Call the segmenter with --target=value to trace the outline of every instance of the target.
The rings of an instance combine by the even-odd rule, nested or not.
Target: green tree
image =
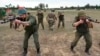
[[[80,6],[78,4],[77,9],[78,10],[80,10]]]
[[[46,4],[46,8],[48,9],[48,4]]]
[[[36,10],[39,9],[38,5],[37,7],[36,5],[34,9]]]
[[[43,10],[44,8],[45,10],[45,4],[41,3],[39,4],[39,8]]]
[[[12,8],[13,7],[12,4],[7,4],[9,5],[5,5],[7,9],[8,8]]]
[[[63,5],[62,7],[61,5],[60,9],[64,9]]]
[[[91,8],[90,7],[90,4],[86,4],[85,7],[87,9]]]

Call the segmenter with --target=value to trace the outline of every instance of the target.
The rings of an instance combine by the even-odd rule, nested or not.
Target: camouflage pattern
[[[10,28],[13,28],[14,27],[13,24],[16,16],[13,14],[12,14],[8,16],[8,20],[10,21]]]
[[[71,44],[71,50],[73,51],[74,48],[77,44],[79,40],[83,35],[86,43],[86,45],[85,52],[89,52],[90,47],[91,49],[92,43],[92,38],[89,32],[85,33],[81,33],[77,32],[75,34],[75,38]]]
[[[27,48],[28,50],[28,43],[29,39],[31,36],[32,34],[33,36],[35,45],[37,52],[37,54],[40,54],[40,46],[38,38],[39,38],[38,31],[38,25],[36,19],[36,17],[31,15],[30,13],[27,13],[26,9],[22,8],[23,9],[19,9],[18,14],[21,16],[25,15],[24,16],[26,17],[20,17],[16,19],[19,20],[20,20],[22,24],[23,25],[24,25],[24,28],[25,32],[24,36],[25,36],[23,44],[23,50],[24,48],[23,56],[26,56],[28,51]],[[29,25],[27,26],[23,24],[26,23]]]
[[[71,44],[71,51],[74,51],[74,48],[77,44],[80,38],[83,36],[85,40],[86,44],[85,52],[89,54],[90,54],[89,51],[90,47],[91,49],[92,43],[92,39],[89,29],[88,25],[86,21],[84,21],[84,23],[77,26],[76,29],[75,38]],[[82,19],[82,20],[86,20],[87,18],[86,14],[84,13],[86,12],[79,12],[77,17],[75,19],[74,23],[79,21],[81,16],[86,16],[86,19]],[[91,21],[90,18],[89,21]]]
[[[40,46],[38,38],[39,38],[38,31],[38,26],[36,20],[37,19],[33,16],[29,16],[27,20],[30,24],[30,26],[26,26],[25,29],[25,36],[23,45],[24,51],[24,55],[27,54],[28,42],[28,41],[31,36],[32,35],[33,35],[34,41],[37,51],[37,53],[40,53]]]
[[[54,13],[52,12],[47,15],[47,20],[49,25],[49,29],[52,30],[54,29],[55,21],[56,19],[57,21],[57,19]]]
[[[39,27],[40,23],[44,31],[44,25],[43,21],[44,15],[42,11],[40,9],[37,14],[38,22],[38,27]]]
[[[61,22],[64,29],[65,24],[64,23],[64,14],[63,16],[62,12],[58,12],[58,19],[59,19],[58,23],[58,27],[59,29]]]

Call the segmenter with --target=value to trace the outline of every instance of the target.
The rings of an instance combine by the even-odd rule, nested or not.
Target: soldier
[[[77,44],[77,43],[82,36],[84,36],[85,42],[86,40],[86,46],[85,51],[87,54],[91,54],[89,52],[90,47],[91,49],[92,44],[92,40],[89,30],[89,28],[93,28],[93,25],[90,23],[93,22],[99,23],[93,20],[89,18],[91,17],[86,16],[86,14],[82,11],[80,12],[79,12],[77,17],[75,18],[75,22],[73,24],[74,27],[76,27],[75,39],[74,40],[71,44],[71,50],[73,53],[74,51],[75,53],[74,48]]]
[[[43,21],[44,15],[42,11],[40,10],[39,9],[37,14],[38,22],[38,28],[40,23],[44,31],[44,26]]]
[[[14,21],[16,16],[12,13],[10,14],[9,14],[8,18],[10,22],[10,28],[13,28],[13,23]]]
[[[57,20],[56,16],[55,15],[53,10],[50,11],[52,12],[48,14],[46,19],[47,19],[49,25],[49,29],[53,31],[54,26],[55,22],[55,20]]]
[[[13,11],[9,8],[7,8],[6,11],[6,15],[9,16],[12,12]]]
[[[24,9],[20,9],[22,10],[19,10],[20,17],[24,19],[26,19],[26,21],[23,21],[16,19],[15,22],[16,23],[24,25],[25,29],[25,36],[23,45],[24,53],[23,51],[23,56],[26,56],[27,54],[28,45],[28,41],[31,35],[33,35],[34,41],[36,48],[37,52],[37,56],[40,56],[40,46],[38,38],[39,38],[38,32],[38,28],[36,18],[33,16],[29,14],[26,13],[28,12]]]
[[[17,18],[16,16],[14,20],[16,20],[16,19],[21,21],[25,21],[27,20],[19,16]],[[20,25],[20,24],[14,23],[14,24],[15,27],[13,28],[18,29]]]
[[[60,26],[61,21],[62,23],[63,29],[64,27],[64,14],[63,16],[62,12],[58,12],[58,16],[59,20],[58,25],[58,29]]]

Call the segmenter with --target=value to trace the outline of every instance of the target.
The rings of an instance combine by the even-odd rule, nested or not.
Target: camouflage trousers
[[[62,23],[63,28],[65,25],[64,24],[64,20],[59,20],[58,25],[58,29],[60,26],[61,21]]]
[[[10,19],[10,28],[13,28],[14,27],[13,22],[14,24],[14,20],[12,19]]]
[[[42,20],[38,19],[38,28],[39,28],[40,23],[44,31],[44,26],[43,19],[41,17]]]
[[[14,27],[13,26],[13,21],[10,21],[10,28]]]
[[[37,50],[38,54],[40,51],[40,46],[38,38],[39,36],[38,37],[38,32],[36,31],[37,32],[26,31],[25,34],[24,43],[23,44],[24,52],[28,53],[27,52],[28,45],[28,41],[31,36],[32,35],[33,35],[35,46]]]
[[[53,20],[48,20],[49,28],[51,30],[55,29],[54,28],[55,21]]]
[[[85,33],[81,33],[77,32],[75,34],[75,38],[71,44],[71,48],[74,48],[77,44],[79,40],[83,35],[84,38],[86,43],[86,47],[85,51],[89,51],[90,47],[91,49],[92,44],[92,40],[91,36],[89,32]]]

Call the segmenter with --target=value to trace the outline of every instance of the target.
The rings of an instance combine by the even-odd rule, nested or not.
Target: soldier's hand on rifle
[[[25,27],[30,25],[30,23],[28,22],[21,22],[21,24],[25,26]]]
[[[83,24],[84,22],[81,18],[80,21],[78,21],[79,24]]]
[[[16,23],[21,24],[21,21],[16,19],[15,22]]]
[[[81,24],[85,23],[84,22],[81,18],[80,21],[74,23],[73,26],[76,27]]]
[[[90,22],[87,18],[86,21],[88,24]]]

